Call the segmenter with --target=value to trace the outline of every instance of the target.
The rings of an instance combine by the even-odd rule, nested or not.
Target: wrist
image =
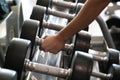
[[[65,43],[67,41],[66,37],[65,37],[59,33],[57,33],[56,36],[57,39],[61,42]]]

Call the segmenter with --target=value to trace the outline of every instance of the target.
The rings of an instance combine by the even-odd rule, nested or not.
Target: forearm
[[[63,40],[64,41],[66,41],[70,38],[75,34],[81,30],[87,27],[100,13],[105,7],[109,4],[110,0],[87,0],[83,7],[82,8],[73,20],[69,23],[68,24],[67,26],[60,31],[59,31],[57,35],[58,37],[59,38]]]

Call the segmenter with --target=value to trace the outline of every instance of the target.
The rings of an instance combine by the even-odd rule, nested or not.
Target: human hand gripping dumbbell
[[[18,80],[24,79],[23,78],[24,74],[22,73],[25,73],[27,71],[31,71],[40,73],[53,76],[62,78],[66,79],[70,78],[68,79],[75,80],[89,80],[90,78],[90,76],[99,77],[97,78],[102,78],[110,80],[120,80],[120,65],[115,64],[114,63],[111,67],[108,74],[103,73],[99,72],[94,72],[92,71],[93,67],[93,60],[94,62],[92,55],[84,53],[85,52],[79,52],[75,53],[75,54],[72,61],[71,66],[71,68],[67,69],[60,68],[46,65],[34,62],[29,61],[29,58],[31,46],[30,47],[31,43],[29,40],[28,40],[17,38],[13,38],[11,41],[9,46],[8,46],[6,55],[5,60],[5,64],[4,66],[5,68],[17,71],[18,75]]]
[[[31,14],[31,17],[30,18],[35,20],[37,20],[41,22],[40,26],[43,26],[47,28],[51,28],[50,26],[54,26],[54,29],[58,30],[61,29],[62,26],[56,27],[55,26],[59,26],[54,24],[46,23],[43,19],[44,15],[45,14],[46,10],[45,10],[45,7],[42,7],[42,6],[35,6],[33,7],[33,10]],[[109,47],[112,47],[112,48],[114,47],[114,44],[109,33],[107,29],[107,27],[104,21],[101,18],[100,16],[99,17],[97,17],[96,21],[98,22],[99,25],[99,24],[102,31],[106,41],[106,40]],[[40,27],[40,30],[42,30],[43,27],[42,28]],[[67,14],[65,14],[65,17]],[[40,31],[39,33],[43,31]],[[44,22],[42,23],[42,21]],[[49,25],[49,27],[47,25]],[[70,14],[68,15],[69,16]],[[80,6],[82,6],[80,5]],[[42,24],[44,24],[42,25]],[[63,14],[64,15],[64,14]]]
[[[26,39],[30,40],[32,44],[31,47],[32,48],[31,51],[31,58],[34,54],[34,47],[37,45],[41,45],[42,39],[43,38],[40,38],[36,37],[38,32],[39,26],[39,22],[34,20],[27,20],[25,21],[24,21],[21,32],[20,38]],[[76,36],[75,41],[73,44],[65,44],[65,47],[61,50],[68,51],[75,52],[73,51],[78,50],[88,52],[88,50],[90,46],[91,35],[84,31],[79,32]],[[79,45],[76,44],[80,43],[79,44]]]
[[[37,36],[37,32],[39,25],[40,24],[36,22],[38,21],[31,20],[27,20],[25,21],[24,21],[21,32],[21,34],[20,38],[27,39],[31,41],[32,43],[31,47],[32,49],[30,58],[32,58],[34,54],[33,47],[37,45],[39,45],[41,48],[41,42],[42,44],[43,40],[42,38],[35,37]],[[61,50],[67,51],[71,51],[71,53],[74,53],[76,51],[83,51],[88,52],[88,49],[89,51],[91,45],[90,44],[91,36],[83,31],[82,33],[82,31],[80,32],[76,35],[76,38],[75,43],[71,44],[65,44],[64,48]],[[100,57],[93,55],[94,59],[100,62],[102,61],[106,62],[105,65],[109,67],[110,65],[114,63],[119,64],[119,51],[118,51],[114,49],[109,49],[108,47],[108,51],[107,49],[106,54],[108,56],[102,57]]]

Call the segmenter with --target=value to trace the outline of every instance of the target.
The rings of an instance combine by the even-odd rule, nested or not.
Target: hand
[[[60,38],[56,35],[47,35],[42,39],[44,39],[40,48],[46,52],[50,52],[56,54],[62,49],[64,48],[65,42],[61,40],[63,39]]]

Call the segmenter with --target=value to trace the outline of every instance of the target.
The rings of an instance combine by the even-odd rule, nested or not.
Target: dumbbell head
[[[10,70],[11,69],[0,68],[0,80],[17,80],[17,75],[16,71]]]
[[[31,42],[31,53],[30,58],[32,58],[34,54],[36,48],[35,43],[36,36],[38,35],[39,23],[38,21],[32,20],[26,20],[25,22],[24,20],[24,24],[23,22],[21,33],[20,38],[30,40]]]
[[[116,64],[112,64],[112,65],[109,70],[109,73],[112,74],[113,77],[110,79],[108,80],[120,80],[120,65]]]
[[[109,48],[108,50],[108,54],[107,55],[109,59],[108,61],[108,65],[110,65],[114,63],[115,64],[119,64],[119,59],[120,51],[119,51],[115,49]]]
[[[46,8],[41,6],[36,6],[38,5],[34,6],[30,17],[32,19],[40,21],[43,21],[44,15],[46,12]]]
[[[35,4],[43,6],[48,7],[51,5],[51,1],[53,0],[37,0],[37,3]]]
[[[88,51],[90,48],[91,35],[87,32],[85,31],[80,31],[80,32],[76,34],[75,43],[74,50],[82,51],[87,52],[88,52]]]
[[[72,70],[72,74],[70,75],[72,76],[71,79],[72,80],[89,80],[90,79],[91,71],[92,73],[93,63],[92,56],[89,55],[83,52],[76,52],[74,55],[71,66]]]
[[[103,60],[99,60],[100,71],[103,72],[108,73],[108,71],[109,67],[113,64],[119,64],[119,56],[120,52],[118,50],[110,48],[108,48],[105,56],[103,56],[107,59]],[[101,57],[97,56],[100,58],[103,58]]]
[[[39,30],[39,35],[41,36],[43,31],[43,27],[41,27],[43,22],[44,16],[46,12],[46,8],[41,6],[42,7],[38,6],[34,6],[31,14],[30,19],[36,20],[40,21],[39,27],[40,25]],[[40,0],[38,0],[38,1],[39,1]]]
[[[25,59],[28,59],[30,55],[31,44],[29,40],[14,38],[13,38],[10,43],[10,45],[9,45],[6,53],[5,62],[4,68],[11,69],[11,70],[15,70],[18,74],[18,80],[20,80],[21,76],[24,75],[24,70],[23,72],[24,64]]]

